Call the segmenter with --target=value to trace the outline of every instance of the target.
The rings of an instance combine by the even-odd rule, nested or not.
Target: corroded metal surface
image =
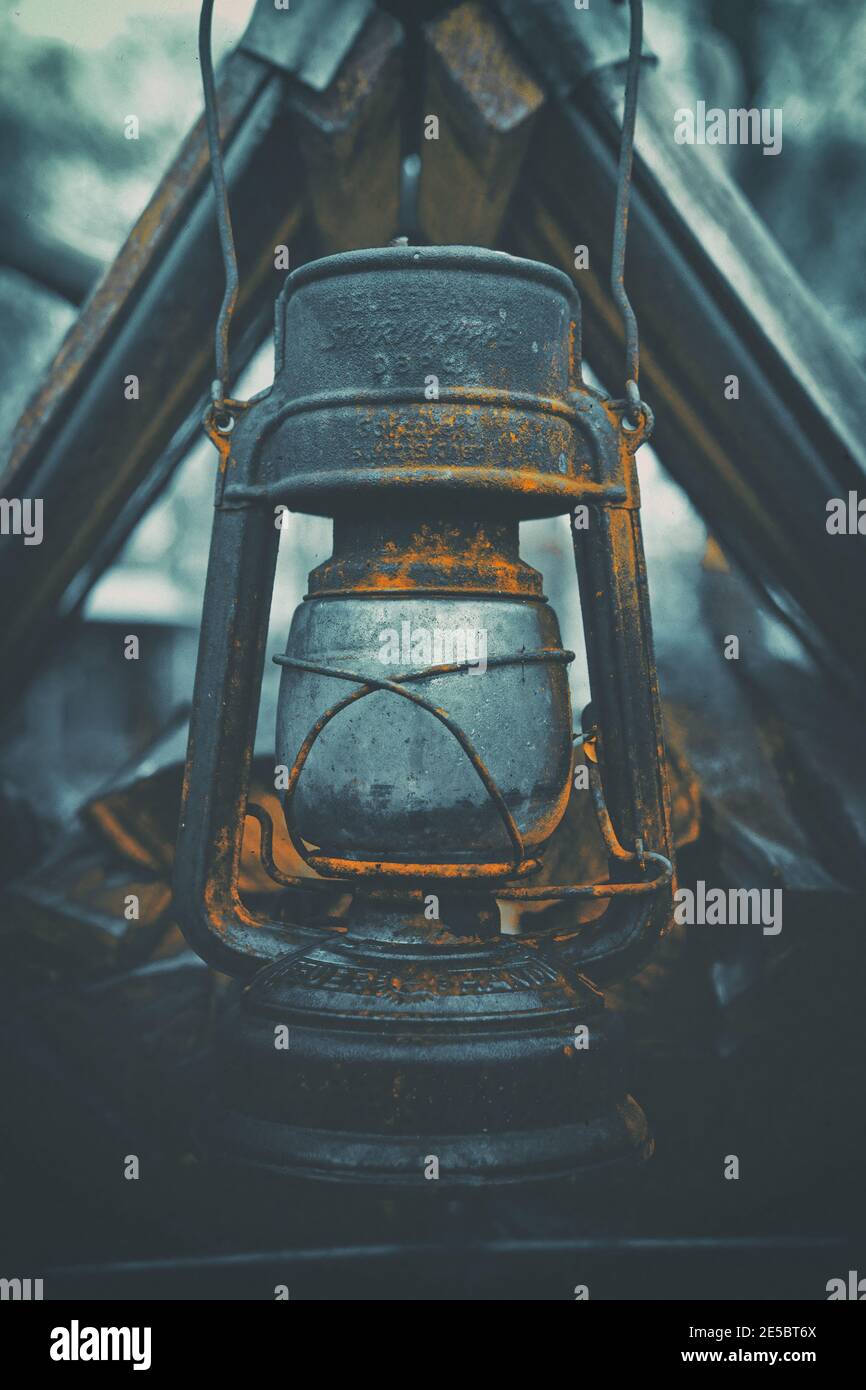
[[[293,274],[278,305],[275,387],[236,412],[229,434],[210,419],[220,470],[175,877],[176,911],[190,942],[213,964],[252,978],[226,1027],[211,1143],[225,1154],[284,1172],[364,1180],[422,1181],[425,1151],[440,1155],[445,1182],[468,1183],[561,1173],[644,1156],[650,1144],[642,1114],[624,1092],[621,1045],[596,993],[579,973],[581,929],[519,942],[500,935],[496,899],[612,898],[608,915],[589,930],[594,954],[605,931],[613,950],[651,941],[666,924],[670,902],[671,840],[633,456],[644,432],[622,429],[623,403],[609,402],[583,385],[578,301],[566,278],[546,267],[479,250],[395,247],[328,258]],[[355,891],[345,925],[318,928],[263,916],[241,902],[237,878],[276,547],[275,510],[284,505],[337,517],[334,556],[311,577],[311,593],[295,620],[284,657],[276,762],[286,773],[286,822],[293,846],[309,865]],[[570,708],[557,623],[516,545],[519,518],[569,511],[587,509],[589,531],[575,517],[574,542],[584,601],[595,712],[586,743],[597,759],[589,784],[610,866],[610,883],[532,887],[507,881],[533,873],[571,794]],[[486,668],[470,675],[471,656],[380,660],[382,633],[404,631],[484,631]],[[273,1051],[274,1018],[288,1025],[295,1040],[286,1055]],[[263,830],[263,863],[271,858],[270,820],[251,807]],[[574,1045],[582,1026],[593,1038],[589,1050]]]
[[[524,855],[544,846],[564,813],[571,781],[571,718],[566,665],[555,615],[545,602],[459,596],[411,596],[404,591],[381,601],[370,595],[308,600],[296,612],[286,654],[391,680],[407,667],[399,649],[387,660],[378,660],[382,630],[399,635],[430,632],[484,633],[484,671],[458,669],[414,687],[464,729],[475,731],[475,744],[517,824]],[[295,814],[304,837],[327,854],[373,860],[401,858],[446,863],[507,861],[512,845],[487,789],[449,729],[414,705],[382,689],[347,711],[324,730],[299,785]],[[290,766],[315,720],[347,691],[339,679],[286,666],[280,692],[277,761]],[[515,652],[513,663],[493,665],[492,659]],[[495,724],[486,717],[491,709],[500,712]],[[375,783],[375,799],[369,793],[371,776]]]
[[[574,399],[571,354],[579,352],[581,306],[567,278],[550,267],[473,248],[397,246],[336,256],[303,268],[291,276],[277,306],[277,358],[274,390],[236,424],[233,447],[247,462],[226,480],[226,501],[283,501],[297,509],[329,515],[343,512],[351,501],[378,507],[420,489],[435,503],[466,493],[466,507],[490,504],[516,518],[566,513],[577,501],[626,502],[634,493],[634,476],[601,398],[585,389]]]

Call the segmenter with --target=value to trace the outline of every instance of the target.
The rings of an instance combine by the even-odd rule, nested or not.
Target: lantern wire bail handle
[[[216,376],[211,386],[211,404],[207,413],[217,434],[228,435],[234,427],[235,416],[226,396],[230,380],[229,359],[229,330],[238,295],[239,281],[236,252],[220,140],[218,112],[211,46],[211,31],[214,0],[202,0],[199,25],[198,46],[204,96],[204,118],[209,150],[212,185],[214,190],[220,244],[225,274],[225,288],[215,328],[215,352]]]
[[[618,169],[610,289],[623,321],[626,341],[625,399],[620,403],[623,407],[623,429],[632,434],[640,430],[642,439],[648,438],[654,422],[652,410],[641,399],[639,389],[639,336],[636,316],[625,288],[624,275],[635,130],[643,36],[643,0],[629,0],[631,21],[623,122]],[[202,0],[198,42],[204,98],[204,113],[221,251],[225,272],[225,288],[215,328],[216,377],[212,383],[210,417],[218,434],[228,435],[234,427],[234,414],[226,402],[229,379],[229,328],[238,297],[239,283],[237,260],[220,140],[211,40],[214,0]]]
[[[612,403],[623,408],[622,428],[628,433],[641,432],[641,442],[649,437],[654,423],[653,411],[641,399],[639,389],[639,340],[637,319],[625,287],[625,264],[636,117],[643,38],[643,0],[630,0],[630,36],[623,119],[618,168],[611,269],[611,292],[624,324],[626,348],[625,377],[625,399]]]

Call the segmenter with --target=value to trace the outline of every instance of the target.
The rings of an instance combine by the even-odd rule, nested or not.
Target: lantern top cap
[[[514,256],[504,252],[476,246],[424,246],[405,244],[342,252],[306,263],[288,276],[280,298],[285,299],[295,290],[312,281],[370,270],[442,269],[450,272],[462,270],[519,277],[542,284],[572,299],[577,297],[576,287],[565,273],[545,263]]]

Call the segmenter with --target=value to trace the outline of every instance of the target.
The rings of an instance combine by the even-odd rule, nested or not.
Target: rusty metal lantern
[[[465,1183],[567,1174],[644,1156],[651,1145],[643,1113],[625,1090],[619,1033],[584,971],[603,956],[641,950],[665,927],[671,905],[672,848],[634,456],[651,423],[640,403],[607,399],[582,380],[580,302],[569,278],[548,266],[480,248],[396,245],[321,259],[291,274],[276,306],[276,367],[273,387],[250,403],[219,400],[206,421],[220,460],[175,874],[175,912],[191,945],[212,965],[244,982],[221,1032],[218,1094],[208,1124],[209,1145],[223,1156],[297,1175],[421,1183],[432,1155],[444,1182]],[[519,559],[519,521],[570,513],[586,506],[589,525],[572,527],[592,697],[583,728],[592,795],[610,863],[609,883],[548,886],[531,883],[572,793],[572,729],[566,652],[539,574]],[[333,557],[316,569],[287,633],[277,719],[276,764],[290,768],[284,806],[287,834],[318,879],[287,876],[273,864],[271,820],[247,798],[279,537],[273,514],[278,506],[334,519]],[[498,901],[607,898],[607,911],[592,923],[522,937],[500,933]],[[262,864],[286,892],[282,911],[265,919],[241,900],[237,885],[246,816],[260,823]],[[318,883],[353,893],[345,922],[291,923],[292,890]],[[416,661],[410,638],[415,633],[485,633],[485,671],[467,650],[432,648]],[[382,651],[383,633],[409,634],[407,650]],[[274,1046],[279,1028],[288,1029],[288,1048]]]
[[[605,399],[581,381],[579,301],[569,280],[550,267],[479,249],[396,246],[316,261],[291,275],[277,306],[277,366],[274,387],[241,414],[231,435],[213,433],[222,453],[205,601],[175,885],[177,913],[191,944],[216,967],[250,979],[226,1038],[219,1140],[223,1150],[293,1171],[419,1177],[430,1152],[453,1179],[566,1170],[646,1147],[640,1111],[620,1093],[619,1066],[599,996],[579,971],[598,951],[641,939],[659,928],[669,903],[670,843],[634,458],[643,431],[623,429],[624,406]],[[317,929],[257,918],[238,898],[237,879],[244,814],[255,814],[264,825],[264,860],[273,873],[269,821],[246,798],[278,542],[274,506],[334,517],[334,556],[311,574],[309,594],[293,618],[282,665],[276,763],[290,765],[285,820],[296,849],[318,874],[345,882],[355,893],[345,929]],[[593,788],[613,870],[610,885],[528,886],[570,795],[572,736],[566,653],[538,574],[518,559],[519,519],[570,512],[587,504],[591,524],[573,531],[593,698]],[[496,899],[609,896],[602,921],[552,940],[500,936]],[[415,670],[381,662],[381,632],[411,628],[486,630],[487,671],[473,676],[468,659]],[[274,1027],[289,1027],[289,1051],[274,1049]],[[581,1025],[589,1027],[589,1048],[570,1047]],[[423,383],[438,375],[438,399],[426,399]]]

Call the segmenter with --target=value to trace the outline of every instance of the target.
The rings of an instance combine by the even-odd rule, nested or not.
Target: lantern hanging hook
[[[625,288],[625,263],[635,130],[643,36],[643,0],[629,0],[631,22],[622,132],[618,167],[612,250],[611,291],[624,325],[626,345],[624,419],[633,432],[644,422],[643,438],[647,437],[652,424],[652,412],[641,399],[639,389],[639,335],[636,315]]]
[[[239,282],[236,252],[220,140],[218,112],[211,46],[211,31],[214,0],[202,0],[199,25],[198,46],[204,96],[204,118],[209,150],[211,175],[215,198],[220,245],[225,273],[225,287],[215,329],[215,353],[216,375],[211,387],[210,419],[217,433],[224,435],[230,433],[234,424],[234,415],[227,401],[227,393],[230,382],[229,359],[229,329],[238,295]]]

